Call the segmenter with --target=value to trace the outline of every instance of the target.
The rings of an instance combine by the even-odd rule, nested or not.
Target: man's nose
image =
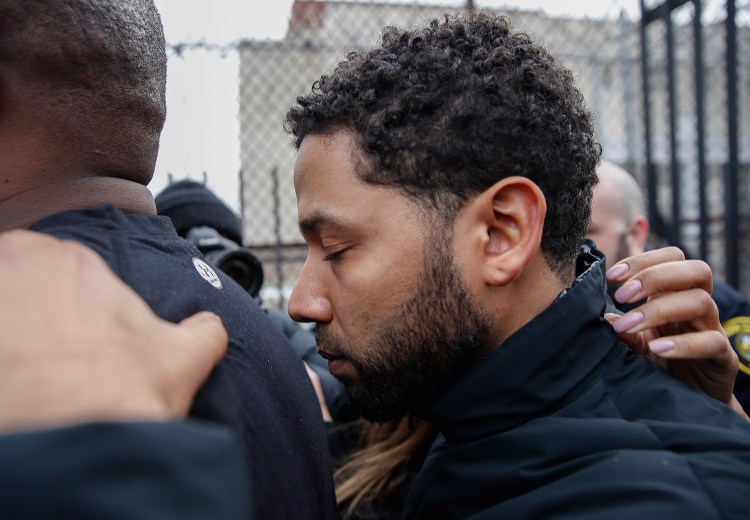
[[[332,318],[331,305],[323,287],[322,278],[308,257],[292,292],[288,306],[289,315],[296,321],[302,322],[328,323]]]

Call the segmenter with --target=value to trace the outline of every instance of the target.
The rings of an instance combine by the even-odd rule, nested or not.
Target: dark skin
[[[146,186],[150,176],[138,172],[153,172],[158,148],[155,142],[149,154],[132,154],[128,163],[122,153],[107,156],[105,165],[97,154],[83,153],[71,153],[72,146],[60,136],[62,132],[50,127],[39,112],[40,106],[29,97],[25,84],[26,78],[3,70],[0,92],[0,188],[0,231],[26,227],[46,216],[68,210],[111,204],[129,213],[156,214],[153,196]],[[128,177],[109,176],[101,171],[126,171],[126,163],[132,168]]]
[[[0,230],[24,228],[44,217],[63,211],[111,204],[128,213],[156,214],[153,198],[146,186],[153,176],[165,115],[166,58],[163,32],[158,13],[151,0],[79,0],[75,3],[40,0],[9,0],[0,4],[0,31],[3,35],[0,55]]]

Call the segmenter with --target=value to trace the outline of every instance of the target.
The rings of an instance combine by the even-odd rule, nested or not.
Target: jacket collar
[[[555,408],[600,364],[617,342],[616,334],[602,317],[608,302],[601,253],[587,245],[582,249],[578,259],[578,268],[583,271],[577,278],[572,287],[566,290],[545,310],[471,367],[448,387],[439,398],[424,408],[418,415],[436,425],[449,442],[466,442],[490,433],[510,429],[534,417]]]

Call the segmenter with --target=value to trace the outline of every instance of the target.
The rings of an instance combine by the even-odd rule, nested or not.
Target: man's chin
[[[406,406],[402,403],[395,402],[382,395],[375,395],[371,392],[366,391],[359,380],[340,380],[344,386],[344,390],[348,398],[348,403],[356,413],[368,421],[376,423],[383,423],[396,421],[410,414],[412,406]]]

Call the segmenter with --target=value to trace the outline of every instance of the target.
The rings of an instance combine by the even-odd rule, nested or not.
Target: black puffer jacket
[[[402,518],[501,518],[505,519],[576,518],[586,519],[748,518],[747,494],[750,481],[750,426],[728,407],[679,382],[641,356],[632,355],[600,316],[605,306],[604,278],[598,263],[577,279],[576,283],[544,311],[454,382],[438,399],[419,414],[436,425],[441,431],[409,492]]]

